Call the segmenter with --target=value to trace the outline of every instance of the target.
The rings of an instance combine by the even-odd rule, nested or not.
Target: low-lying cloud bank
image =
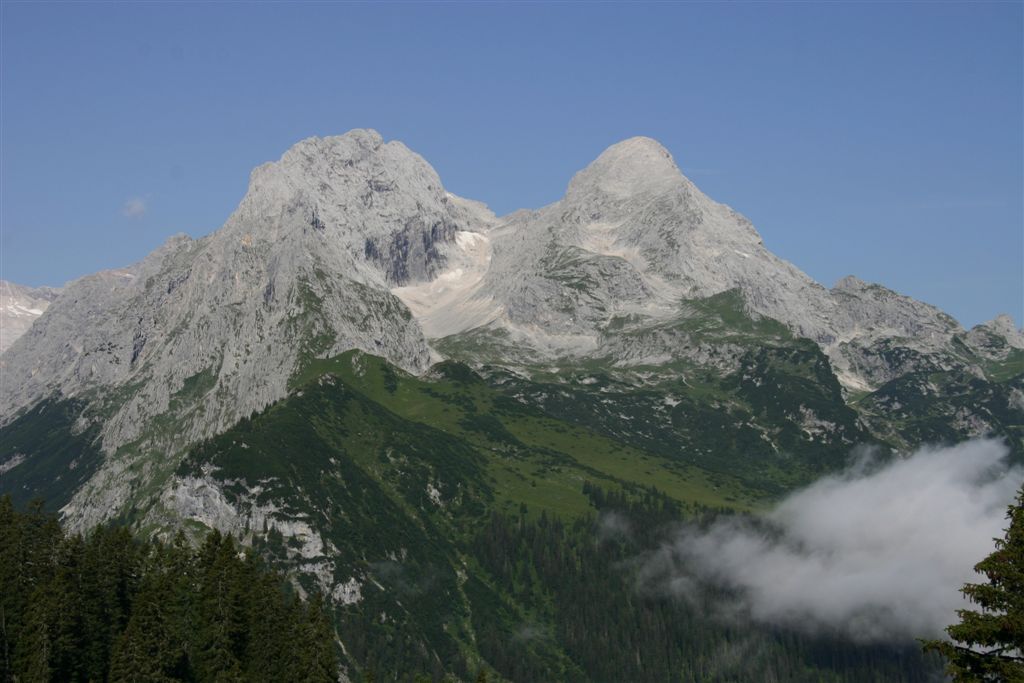
[[[994,549],[993,538],[1004,536],[1006,510],[1024,479],[1024,471],[1006,466],[1007,448],[997,440],[976,440],[945,448],[925,448],[904,459],[878,466],[864,460],[840,475],[827,477],[787,498],[759,523],[746,519],[721,519],[705,530],[688,529],[645,561],[640,571],[641,586],[695,599],[707,585],[726,587],[732,597],[717,603],[717,609],[737,616],[819,632],[840,633],[859,641],[899,641],[940,635],[944,627],[956,620],[955,610],[966,605],[958,590],[966,581],[982,581],[972,567]]]

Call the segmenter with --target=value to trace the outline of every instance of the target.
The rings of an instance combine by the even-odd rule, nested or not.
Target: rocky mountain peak
[[[673,186],[690,185],[689,181],[683,176],[671,155],[662,145],[652,138],[639,136],[611,145],[592,163],[574,176],[569,186],[567,197],[592,195],[596,192],[615,198],[626,198],[643,193],[662,190]]]
[[[382,137],[377,131],[368,129],[355,129],[341,135],[322,137],[312,136],[299,141],[286,150],[279,160],[265,163],[255,168],[250,177],[250,183],[265,176],[282,175],[301,176],[307,174],[325,161],[339,170],[366,163],[368,159],[378,153],[385,144]]]
[[[1010,315],[1004,313],[998,315],[992,320],[977,326],[972,332],[980,328],[1004,338],[1009,346],[1015,348],[1024,348],[1024,331],[1018,328]]]
[[[992,320],[985,324],[990,327],[1001,332],[1008,333],[1020,333],[1020,329],[1016,325],[1014,319],[1009,314],[1001,313]]]
[[[250,244],[262,241],[268,245],[299,242],[308,250],[345,271],[358,267],[369,279],[380,279],[394,286],[430,280],[444,264],[443,247],[472,222],[493,220],[493,215],[480,207],[463,202],[446,192],[436,171],[425,160],[398,141],[385,142],[377,131],[357,129],[340,136],[304,139],[285,152],[279,160],[262,165],[252,173],[247,194],[223,230],[235,235],[235,241]]]
[[[380,210],[398,202],[402,209],[416,209],[420,203],[429,208],[445,203],[445,193],[438,174],[425,160],[397,140],[385,143],[377,131],[357,129],[339,136],[307,138],[288,149],[279,160],[261,165],[252,172],[248,190],[239,208],[244,217],[299,201],[327,213],[336,213],[338,208],[365,214],[367,209]]]
[[[865,289],[871,286],[867,282],[853,275],[847,275],[836,282],[833,288],[840,291],[857,291]]]

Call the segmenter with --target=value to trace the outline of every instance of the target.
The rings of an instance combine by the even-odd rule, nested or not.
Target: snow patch
[[[482,233],[469,231],[460,231],[455,234],[454,243],[446,245],[444,254],[450,268],[429,282],[392,288],[391,292],[400,298],[415,316],[428,337],[438,338],[480,326],[492,321],[500,314],[501,308],[489,297],[475,297],[480,284],[490,265],[492,254],[490,238]]]

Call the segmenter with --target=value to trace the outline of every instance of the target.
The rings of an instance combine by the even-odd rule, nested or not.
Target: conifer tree
[[[964,682],[989,681],[1024,682],[1024,487],[1009,509],[1006,515],[1010,522],[1003,539],[995,539],[996,550],[975,566],[976,571],[988,577],[987,583],[965,585],[961,591],[967,599],[979,606],[980,610],[958,609],[960,622],[946,628],[950,641],[935,640],[924,642],[925,650],[939,652],[947,661],[947,671],[955,680]]]
[[[0,500],[0,584],[3,588],[0,592],[0,681],[11,681],[19,667],[18,662],[28,656],[17,645],[26,631],[31,597],[38,586],[46,584],[54,573],[63,535],[56,517],[45,512],[41,499],[31,502],[24,513],[17,513],[9,496],[2,496]],[[36,637],[46,639],[45,624],[36,623],[35,627]]]
[[[334,633],[328,618],[325,600],[318,594],[309,598],[305,607],[300,630],[302,641],[301,655],[297,669],[294,673],[306,681],[327,683],[336,680],[336,659],[334,651]]]
[[[186,650],[180,636],[182,625],[176,621],[184,617],[176,608],[174,594],[175,588],[173,578],[157,567],[147,576],[135,599],[131,616],[126,629],[113,650],[110,675],[111,681],[163,681],[187,679],[189,669]]]

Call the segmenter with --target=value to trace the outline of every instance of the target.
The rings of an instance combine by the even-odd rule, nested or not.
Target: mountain
[[[795,335],[816,341],[829,356],[840,380],[852,390],[877,388],[887,377],[863,365],[864,352],[880,339],[903,338],[928,351],[942,349],[963,329],[950,317],[935,308],[849,276],[829,290],[767,250],[751,223],[733,210],[708,198],[681,173],[666,149],[650,138],[633,138],[612,146],[572,180],[563,199],[541,210],[516,212],[484,232],[481,237],[463,242],[466,262],[487,264],[484,271],[459,264],[434,281],[395,290],[422,322],[427,336],[441,338],[487,329],[548,358],[600,354],[617,323],[632,329],[660,324],[680,314],[680,301],[702,299],[732,289],[739,289],[747,313],[783,322]],[[650,348],[649,355],[673,354],[674,348]]]
[[[345,136],[300,142],[277,162],[256,168],[241,204],[219,231],[198,240],[178,235],[141,261],[123,270],[103,272],[71,282],[42,319],[4,354],[3,420],[54,396],[83,402],[79,423],[97,425],[105,462],[73,508],[86,524],[99,521],[125,505],[132,491],[167,473],[151,454],[166,451],[177,453],[286,395],[289,378],[309,359],[356,348],[379,354],[403,368],[422,373],[429,365],[432,353],[417,323],[388,288],[391,282],[415,282],[429,277],[445,260],[438,246],[467,223],[468,212],[443,191],[436,172],[399,142],[384,143],[376,132],[356,131]],[[131,468],[131,464],[148,458],[148,465]]]
[[[448,194],[430,165],[399,142],[385,142],[375,131],[355,130],[343,136],[303,140],[276,161],[254,169],[243,201],[220,230],[197,240],[179,234],[134,266],[84,277],[68,284],[37,322],[2,355],[1,425],[48,401],[74,401],[77,432],[95,431],[100,465],[64,512],[87,526],[125,510],[142,491],[151,496],[189,446],[286,396],[291,379],[313,360],[356,348],[382,357],[403,369],[420,375],[444,355],[466,361],[489,377],[494,367],[528,380],[555,368],[559,383],[585,366],[598,366],[621,383],[623,403],[634,402],[636,389],[662,380],[705,385],[767,361],[752,357],[770,347],[808,355],[801,361],[827,399],[796,397],[787,415],[768,416],[758,428],[776,453],[794,448],[769,436],[779,418],[846,446],[867,439],[866,425],[873,423],[875,435],[898,448],[914,441],[887,423],[887,409],[876,399],[858,417],[849,401],[921,373],[956,372],[958,395],[973,395],[963,382],[1017,374],[1024,355],[1021,334],[1006,317],[968,332],[936,308],[850,276],[829,290],[768,251],[748,219],[699,192],[658,142],[641,136],[613,145],[573,178],[562,201],[497,219],[484,205]],[[948,406],[941,390],[934,411],[959,414],[965,435],[1001,430],[1002,417],[966,405]],[[634,438],[636,424],[613,427],[602,427],[622,438]],[[899,392],[921,394],[921,384],[905,381]],[[751,411],[747,399],[727,402],[733,411]],[[569,382],[571,393],[591,392],[594,385]]]
[[[1005,315],[968,331],[935,307],[849,276],[829,290],[768,251],[750,221],[700,192],[656,141],[637,137],[614,145],[573,178],[561,201],[497,218],[485,205],[448,193],[428,163],[400,143],[363,129],[342,136],[306,139],[252,173],[246,195],[221,229],[199,240],[177,235],[137,264],[71,281],[0,359],[0,490],[21,505],[40,495],[78,531],[115,519],[148,536],[213,529],[236,534],[290,574],[301,591],[329,595],[348,673],[376,671],[393,679],[419,671],[454,671],[467,678],[480,666],[514,680],[600,680],[610,673],[582,665],[590,615],[562,633],[553,604],[574,605],[586,591],[563,593],[552,576],[601,527],[597,516],[631,510],[669,524],[717,512],[759,510],[786,492],[842,467],[858,445],[895,455],[922,444],[992,434],[1004,437],[1017,459],[1024,459],[1024,336]],[[864,680],[861,660],[877,665],[879,653],[815,654],[817,645],[752,631],[747,634],[779,677],[793,671],[820,673],[837,661],[858,663],[838,680]],[[685,621],[654,629],[667,642],[716,629],[696,613],[664,617],[661,606],[614,605],[637,622]],[[899,655],[878,679],[923,680],[920,660]],[[635,669],[638,655],[614,662],[629,680],[666,680],[660,673]],[[721,633],[686,655],[710,662],[729,635]],[[528,545],[533,569],[501,559],[512,544]],[[515,635],[535,628],[548,635],[536,640]]]
[[[0,279],[0,354],[4,351],[29,329],[34,321],[43,313],[60,292],[59,288],[44,287],[34,288],[23,286]]]

